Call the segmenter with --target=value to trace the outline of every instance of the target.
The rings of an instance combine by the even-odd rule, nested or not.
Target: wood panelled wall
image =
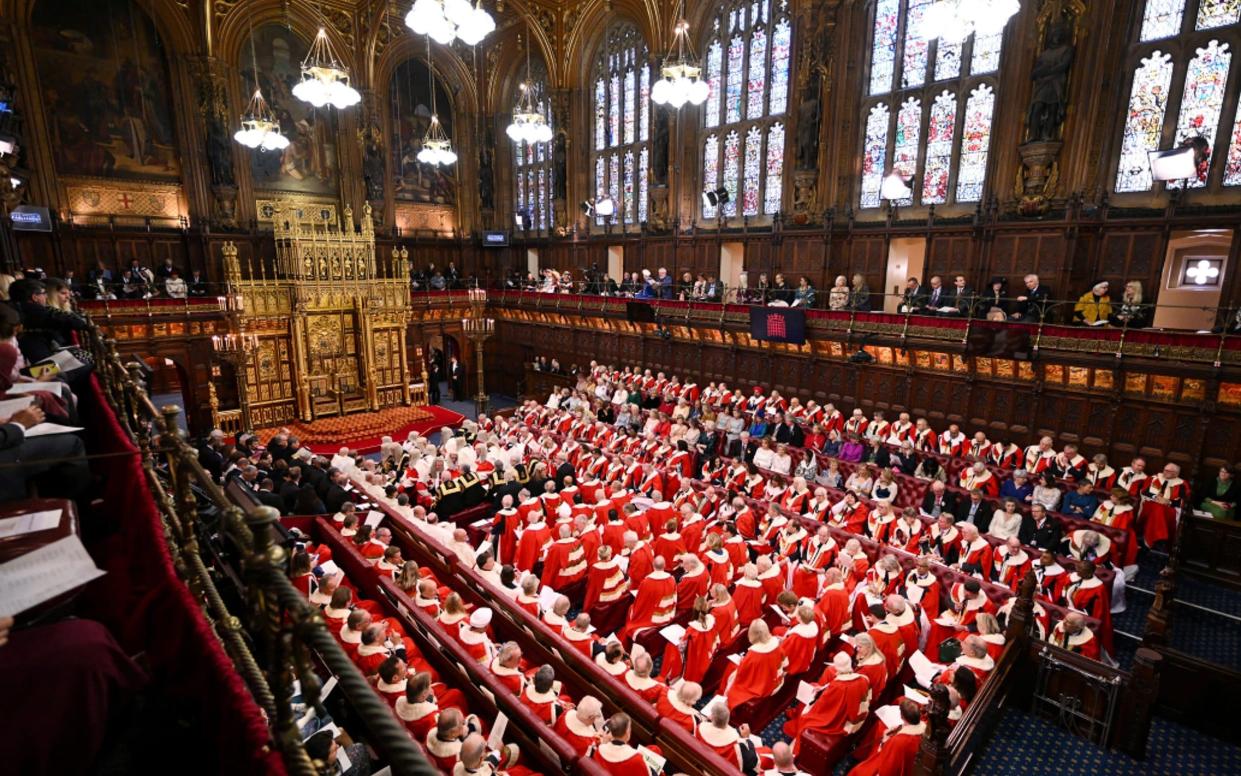
[[[992,439],[1012,440],[1025,446],[1046,433],[1061,443],[1076,442],[1087,455],[1103,451],[1114,464],[1125,464],[1135,455],[1147,456],[1153,466],[1167,459],[1181,464],[1187,474],[1241,459],[1241,416],[1235,408],[1219,408],[1208,402],[1149,401],[1110,391],[1072,390],[1031,382],[980,378],[973,373],[933,372],[919,368],[855,363],[785,350],[761,350],[690,339],[665,340],[648,334],[633,334],[583,325],[550,326],[505,318],[500,324],[497,339],[487,347],[492,355],[488,379],[489,390],[519,391],[524,364],[540,354],[559,359],[563,365],[588,365],[592,359],[604,364],[641,366],[695,379],[701,385],[722,380],[734,389],[762,385],[787,395],[833,403],[847,415],[854,407],[891,413],[905,411],[928,420],[938,430],[957,422],[968,435],[981,429]]]

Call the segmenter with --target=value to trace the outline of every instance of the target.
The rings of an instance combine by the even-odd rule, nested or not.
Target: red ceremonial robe
[[[780,648],[787,661],[786,671],[789,676],[796,676],[809,669],[817,650],[820,636],[818,625],[814,620],[808,623],[799,623],[788,630],[781,641]]]
[[[752,621],[762,616],[765,599],[765,590],[760,582],[743,578],[737,582],[732,597],[737,610],[738,622],[743,629],[748,627]]]
[[[794,750],[798,752],[803,735],[811,732],[826,736],[840,736],[853,731],[865,719],[871,692],[868,679],[860,673],[833,676],[812,704],[790,723],[795,730]]]
[[[924,722],[913,726],[904,725],[883,741],[877,752],[850,770],[847,776],[913,776],[915,763],[925,729]]]
[[[656,711],[659,716],[685,729],[689,734],[694,735],[696,731],[698,715],[695,709],[682,703],[676,696],[674,690],[668,690],[659,697],[655,704]]]
[[[751,699],[767,697],[777,691],[783,683],[785,658],[778,640],[773,638],[764,643],[753,646],[747,651],[731,677],[726,696],[729,709],[734,710],[743,703]]]
[[[532,571],[537,562],[541,559],[544,548],[552,542],[552,533],[550,528],[547,524],[540,521],[526,527],[518,543],[514,564],[519,570],[527,572]]]
[[[593,758],[602,769],[613,776],[650,776],[648,767],[640,752],[627,744],[612,741],[599,745],[595,751]]]
[[[628,622],[622,629],[620,636],[622,641],[628,641],[640,631],[652,627],[661,627],[671,622],[676,607],[676,582],[668,572],[652,571],[638,587],[636,598],[630,609]]]

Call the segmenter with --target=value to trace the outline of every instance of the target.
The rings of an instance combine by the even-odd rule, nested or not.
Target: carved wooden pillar
[[[916,758],[914,769],[915,776],[938,776],[944,772],[948,757],[946,741],[950,728],[948,719],[949,703],[948,690],[946,686],[941,684],[934,684],[930,691],[930,701],[926,724],[919,751]]]
[[[233,142],[231,128],[239,118],[231,116],[228,107],[227,86],[230,70],[222,61],[211,56],[188,58],[187,63],[197,90],[196,117],[200,122],[204,140],[207,192],[202,192],[205,208],[194,208],[213,225],[229,229],[237,227],[237,203],[238,191],[236,171],[238,163],[237,144]],[[191,171],[199,168],[193,162],[197,153],[193,152],[183,160]],[[192,200],[201,198],[194,195],[198,187],[191,176],[189,195]]]
[[[1135,759],[1145,760],[1148,738],[1155,705],[1158,699],[1160,686],[1160,673],[1164,659],[1161,654],[1153,650],[1140,647],[1136,650],[1130,680],[1122,693],[1123,722],[1113,743],[1119,749]]]

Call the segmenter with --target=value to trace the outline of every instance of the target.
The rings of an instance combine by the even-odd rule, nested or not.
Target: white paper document
[[[53,363],[58,367],[61,373],[68,372],[86,366],[80,360],[76,358],[70,350],[64,349],[57,352],[44,361]]]
[[[540,611],[543,612],[551,611],[554,603],[559,594],[555,590],[548,586],[543,586],[539,592],[538,598]]]
[[[909,666],[914,672],[917,683],[923,687],[929,687],[934,680],[935,676],[944,669],[944,666],[935,663],[931,661],[920,650],[913,652],[909,659]]]
[[[8,518],[0,519],[0,539],[53,529],[58,526],[62,515],[62,510],[57,509],[31,513]]]
[[[73,535],[57,541],[0,565],[0,616],[14,616],[102,576],[105,572],[97,568],[77,536]]]
[[[796,700],[801,703],[807,705],[811,704],[815,700],[816,688],[812,685],[804,681],[800,681],[798,687],[796,696]]]
[[[384,513],[377,510],[369,511],[364,521],[365,525],[372,527],[372,529],[377,528],[384,518]]]
[[[40,391],[45,391],[50,392],[62,398],[66,398],[67,384],[59,381],[33,381],[31,382],[19,382],[14,384],[8,389],[7,393],[11,394],[20,393],[30,393]]]
[[[319,567],[323,573],[324,578],[342,573],[339,567],[333,560],[327,560],[320,563]]]
[[[639,745],[636,749],[642,757],[651,773],[662,773],[666,762],[666,758],[662,757],[646,747]]]
[[[0,418],[6,418],[10,417],[15,413],[30,406],[34,401],[34,397],[29,395],[17,398],[0,400]]]
[[[930,697],[917,689],[916,689],[906,685],[903,688],[903,693],[906,698],[920,705],[926,705],[930,702]]]
[[[898,706],[892,705],[878,707],[875,712],[877,718],[883,723],[886,728],[890,728],[900,727],[902,723],[900,710]]]
[[[25,437],[29,438],[66,433],[71,433],[83,430],[82,427],[67,426],[55,423],[47,422],[36,424],[36,425],[25,430]]]
[[[679,644],[686,632],[686,628],[677,623],[673,623],[659,630],[661,636],[673,644]]]
[[[743,654],[732,654],[734,655],[729,655],[727,659],[731,662],[736,665],[740,665],[744,656]]]
[[[498,711],[487,741],[487,746],[489,750],[497,750],[503,747],[503,738],[507,728],[508,720],[507,715]]]

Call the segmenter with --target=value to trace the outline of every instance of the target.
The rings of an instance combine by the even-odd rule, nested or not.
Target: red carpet
[[[456,412],[434,405],[419,406],[396,407],[376,412],[361,413],[339,417],[323,418],[313,422],[293,421],[283,425],[307,447],[316,453],[333,454],[343,446],[359,452],[370,452],[378,449],[383,436],[390,436],[397,441],[403,441],[412,430],[425,435],[446,426],[457,427],[465,417]],[[279,427],[257,429],[257,434],[265,443],[278,431]]]

